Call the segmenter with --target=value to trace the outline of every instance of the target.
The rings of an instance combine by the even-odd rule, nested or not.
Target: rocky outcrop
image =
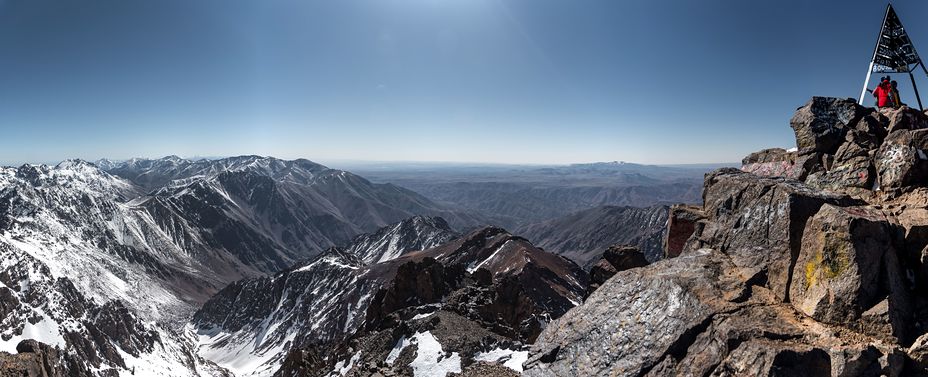
[[[710,246],[724,252],[732,258],[733,263],[773,290],[775,296],[787,301],[790,273],[800,250],[802,236],[807,219],[814,215],[825,203],[850,205],[854,201],[847,196],[819,191],[797,182],[780,178],[766,178],[732,169],[722,169],[707,175],[704,190],[704,210],[707,216],[705,225],[687,246],[691,251]]]
[[[105,369],[95,374],[78,359],[61,350],[34,340],[23,340],[16,347],[17,354],[11,354],[0,351],[0,377],[75,377],[108,376],[119,376],[118,371],[111,369]]]
[[[702,208],[675,207],[671,212],[664,261],[614,274],[582,304],[545,328],[532,348],[525,374],[529,376],[597,375],[638,376],[692,375],[711,376],[748,375],[863,376],[925,375],[928,371],[928,328],[919,321],[928,311],[928,277],[925,266],[928,242],[928,192],[924,159],[926,115],[905,108],[879,111],[858,106],[854,101],[817,97],[799,109],[791,121],[799,149],[793,152],[775,148],[747,156],[742,169],[721,169],[706,175]]]
[[[615,245],[604,251],[602,259],[590,270],[590,291],[597,289],[602,284],[618,272],[634,268],[646,266],[648,262],[642,253],[635,246],[623,245]]]
[[[826,205],[808,222],[802,241],[801,251],[792,280],[790,295],[794,308],[819,321],[832,324],[844,324],[875,337],[887,336],[894,337],[890,342],[905,343],[908,325],[913,319],[911,302],[893,237],[896,230],[881,211],[870,207],[840,207]]]
[[[925,184],[925,178],[928,178],[928,156],[925,151],[928,146],[928,129],[911,130],[902,129],[890,134],[876,152],[875,163],[881,189],[903,189],[910,186]]]
[[[843,99],[823,97],[813,97],[808,103],[798,109],[790,121],[791,126],[796,134],[796,142],[799,150],[833,154],[843,142],[849,129],[853,127],[866,115],[873,111],[858,104],[854,99]]]
[[[815,153],[801,154],[796,151],[788,151],[781,148],[774,148],[756,152],[746,157],[742,162],[742,170],[764,176],[778,176],[796,179],[804,179],[816,169],[819,155]]]
[[[670,211],[666,227],[667,228],[666,237],[663,242],[664,258],[672,258],[680,255],[690,238],[701,224],[700,221],[705,219],[705,215],[700,207],[679,204],[670,207]]]

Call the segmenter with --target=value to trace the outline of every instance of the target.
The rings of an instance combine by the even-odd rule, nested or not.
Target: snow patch
[[[343,376],[351,370],[356,362],[360,359],[361,353],[362,352],[358,351],[348,360],[347,364],[343,361],[339,361],[335,366],[333,373],[339,373],[337,374]]]
[[[408,346],[413,344],[417,345],[417,350],[416,357],[409,365],[413,370],[414,377],[444,377],[450,373],[461,373],[461,357],[456,351],[449,354],[443,351],[441,344],[438,341],[429,331],[425,332],[418,332],[408,339],[404,336],[399,340],[385,360],[387,364],[392,366],[402,351]]]
[[[474,356],[474,361],[494,362],[498,363],[502,362],[504,366],[521,373],[523,370],[522,364],[528,359],[528,351],[521,351],[498,348],[487,352],[481,352]]]
[[[22,340],[31,339],[44,343],[54,347],[65,348],[66,344],[59,330],[60,325],[55,321],[51,319],[47,316],[43,316],[41,320],[34,324],[26,320],[21,335],[16,335],[6,341],[0,340],[0,351],[15,354],[17,353],[16,348],[17,344]]]

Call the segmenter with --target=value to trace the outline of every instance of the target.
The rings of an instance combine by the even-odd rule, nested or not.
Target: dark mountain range
[[[703,175],[711,169],[707,166],[686,166],[670,167],[615,162],[559,166],[454,166],[432,165],[392,166],[357,166],[353,170],[376,182],[389,182],[411,189],[435,201],[477,211],[498,224],[515,229],[525,225],[553,219],[600,206],[626,206],[645,207],[662,204],[685,203],[699,203]]]
[[[669,210],[668,206],[655,206],[643,208],[632,207],[602,206],[546,221],[517,228],[517,233],[533,241],[534,244],[548,251],[565,256],[587,269],[597,262],[604,251],[610,246],[618,244],[635,245],[644,253],[648,260],[653,262],[663,258],[663,240],[666,234],[666,227]]]

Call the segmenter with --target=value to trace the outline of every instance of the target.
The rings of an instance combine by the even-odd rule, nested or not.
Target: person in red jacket
[[[890,98],[892,89],[890,85],[890,80],[889,76],[882,78],[880,83],[875,90],[872,90],[873,96],[877,98],[877,105],[879,108],[890,107],[892,106],[891,100]]]

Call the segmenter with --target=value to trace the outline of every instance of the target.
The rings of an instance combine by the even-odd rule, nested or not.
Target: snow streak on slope
[[[279,367],[283,357],[298,334],[302,338],[296,341],[334,341],[343,337],[346,331],[356,329],[363,320],[363,311],[370,300],[370,292],[377,287],[369,281],[360,281],[362,265],[359,260],[334,249],[310,262],[293,270],[278,274],[273,277],[236,282],[219,293],[196,314],[188,330],[197,335],[199,355],[235,372],[239,376],[264,376],[272,374]]]
[[[438,246],[451,240],[457,235],[443,219],[435,217],[417,216],[383,228],[374,233],[361,235],[355,238],[346,249],[347,253],[359,257],[364,263],[368,264],[385,262],[399,257],[407,252],[415,250],[424,250]]]
[[[400,256],[408,252],[433,247],[453,238],[455,234],[443,219],[417,216],[383,228],[371,234],[359,236],[343,249],[333,248],[313,259],[272,277],[234,283],[219,293],[196,314],[189,331],[197,335],[200,355],[238,374],[259,376],[271,374],[280,364],[291,343],[320,342],[335,342],[360,327],[365,318],[365,310],[379,285],[379,277],[371,274],[367,261]],[[300,334],[300,339],[294,339],[293,334]]]
[[[73,159],[53,167],[28,165],[18,168],[0,168],[0,297],[4,303],[0,324],[0,350],[13,350],[20,339],[32,338],[80,355],[87,369],[99,371],[112,368],[119,370],[148,370],[150,375],[196,375],[196,369],[219,371],[191,352],[189,344],[164,324],[180,321],[194,307],[171,286],[171,281],[181,279],[197,282],[194,264],[158,227],[151,216],[127,202],[140,192],[130,183],[100,171],[89,163]]]

